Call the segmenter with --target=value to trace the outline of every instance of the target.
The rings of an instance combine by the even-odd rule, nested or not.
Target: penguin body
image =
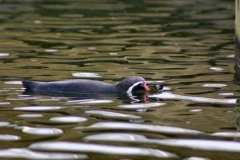
[[[147,83],[144,78],[136,76],[132,76],[124,79],[118,83],[114,84],[111,84],[100,81],[92,80],[81,79],[71,80],[60,81],[48,82],[26,81],[22,81],[23,86],[25,87],[25,91],[38,93],[39,92],[50,92],[71,93],[120,93],[129,92],[142,91],[146,91],[150,90],[149,86],[150,83]],[[151,84],[153,87],[152,82]]]

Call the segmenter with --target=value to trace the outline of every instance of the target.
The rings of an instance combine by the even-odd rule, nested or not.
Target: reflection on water
[[[211,103],[215,103],[232,104],[236,104],[237,100],[237,99],[234,98],[230,99],[231,98],[227,99],[217,99],[213,98],[199,97],[187,96],[179,95],[168,92],[162,92],[158,94],[149,95],[148,97],[150,98],[169,99],[174,99],[189,100],[199,102]]]
[[[81,1],[74,0],[36,1],[0,1],[0,19],[1,23],[0,42],[0,66],[1,70],[0,97],[0,139],[1,143],[0,158],[31,159],[145,159],[177,158],[186,160],[199,159],[239,159],[239,114],[238,99],[238,83],[234,79],[234,3],[226,0],[176,1],[172,0],[124,1],[101,0]],[[22,80],[51,81],[82,78],[99,80],[109,83],[115,83],[128,76],[140,76],[149,81],[160,82],[164,83],[164,91],[160,93],[132,93],[117,95],[87,95],[81,97],[74,95],[55,94],[49,93],[39,95],[23,94]]]
[[[54,159],[58,160],[61,159],[86,159],[89,157],[86,155],[82,154],[78,154],[60,153],[57,152],[53,153],[40,152],[34,151],[29,150],[31,149],[19,148],[14,148],[12,149],[1,149],[0,152],[0,157],[7,158],[16,158],[33,159],[47,159],[45,160]]]
[[[174,154],[168,152],[155,149],[148,148],[132,147],[117,146],[103,145],[94,144],[80,143],[68,142],[64,142],[58,141],[60,142],[43,142],[35,143],[29,146],[30,149],[45,150],[51,150],[66,151],[85,152],[92,152],[109,154],[118,155],[131,155],[146,156],[160,158],[175,158],[179,157]]]
[[[234,142],[218,140],[209,140],[189,139],[166,139],[162,140],[154,139],[149,139],[144,136],[135,134],[117,133],[107,133],[105,134],[91,135],[84,138],[84,140],[93,141],[119,141],[130,142],[147,143],[151,143],[163,145],[167,145],[177,147],[181,146],[182,147],[192,148],[196,149],[214,151],[224,151],[235,152],[239,152],[240,150],[239,148],[240,144],[239,142]]]

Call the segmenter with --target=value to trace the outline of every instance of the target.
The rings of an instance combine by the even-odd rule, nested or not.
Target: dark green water
[[[11,159],[144,159],[176,159],[193,160],[224,159],[239,159],[240,143],[238,142],[240,135],[238,131],[239,127],[237,97],[238,86],[234,80],[234,2],[225,0],[193,0],[176,1],[172,0],[148,0],[144,1],[104,0],[79,1],[75,0],[64,1],[60,0],[47,1],[41,0],[32,1],[2,0],[0,4],[0,67],[1,71],[0,94],[0,158]],[[129,96],[82,100],[76,100],[60,97],[33,95],[23,95],[21,80],[51,81],[81,78],[95,79],[111,83],[115,83],[128,76],[141,76],[150,81],[158,81],[163,82],[165,91],[160,94],[151,94],[148,101],[143,102],[142,95],[134,97]]]

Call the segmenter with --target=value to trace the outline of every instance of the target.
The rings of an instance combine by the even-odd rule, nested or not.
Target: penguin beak
[[[146,85],[148,86],[149,90],[158,90],[159,91],[163,89],[163,85],[161,83],[157,82],[147,82]]]

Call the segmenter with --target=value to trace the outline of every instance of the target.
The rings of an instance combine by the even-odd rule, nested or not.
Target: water
[[[234,79],[234,2],[225,0],[177,1],[172,0],[126,1],[105,0],[93,1],[64,1],[60,0],[52,1],[12,1],[0,1],[0,20],[1,24],[0,41],[0,66],[1,70],[0,95],[0,142],[0,158],[11,159],[148,159],[175,158],[187,160],[198,159],[204,160],[215,159],[239,159],[239,111],[237,97],[238,86]],[[103,98],[78,99],[61,96],[39,95],[28,95],[22,94],[24,90],[21,84],[21,80],[49,81],[82,78],[94,79],[112,83],[116,83],[126,76],[141,76],[150,81],[162,82],[165,90],[161,93],[137,94],[128,94],[120,96],[113,95]]]

